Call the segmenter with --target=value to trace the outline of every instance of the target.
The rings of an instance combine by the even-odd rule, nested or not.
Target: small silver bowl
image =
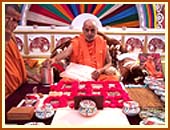
[[[134,101],[127,101],[123,103],[123,113],[124,113],[129,116],[133,116],[137,115],[140,111],[140,108],[138,102]]]
[[[86,100],[82,100],[79,104],[79,112],[82,116],[89,117],[93,116],[97,113],[97,109],[96,104],[94,101],[85,99]]]

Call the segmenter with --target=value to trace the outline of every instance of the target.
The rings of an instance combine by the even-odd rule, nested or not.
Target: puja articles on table
[[[31,120],[32,116],[33,118],[34,112],[34,107],[29,107],[23,106],[21,107],[13,107],[8,111],[7,116],[8,120]]]

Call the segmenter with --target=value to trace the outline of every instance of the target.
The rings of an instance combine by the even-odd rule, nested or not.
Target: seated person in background
[[[145,78],[146,74],[147,75],[145,71],[142,66],[141,67],[138,61],[138,54],[134,53],[122,53],[124,54],[117,55],[119,67],[122,77],[122,79],[121,79],[124,84],[143,84],[143,82]]]
[[[118,73],[115,75],[120,75],[121,77],[121,81],[125,84],[143,84],[143,81],[146,75],[146,74],[141,66],[137,63],[138,59],[138,54],[136,53],[132,53],[128,52],[128,50],[123,46],[121,42],[111,37],[109,37],[105,34],[100,32],[97,33],[102,36],[107,42],[107,43],[109,46],[109,51],[112,58],[112,62],[113,70],[115,66],[115,68],[120,68],[114,72]],[[112,71],[107,71],[110,72]]]
[[[97,35],[98,28],[97,27],[97,22],[92,19],[88,19],[84,22],[83,26],[82,31],[83,29],[83,33],[76,37],[72,39],[70,44],[67,49],[50,59],[52,63],[54,63],[61,60],[69,57],[71,62],[78,64],[85,65],[95,68],[95,72],[94,70],[91,74],[92,79],[96,80],[97,81],[103,81],[107,80],[114,81],[118,81],[119,79],[120,78],[116,75],[111,75],[105,74],[105,72],[112,64],[112,60],[108,50],[106,42],[101,36]],[[63,80],[74,80],[72,79],[68,79],[64,78]]]
[[[6,98],[11,94],[20,86],[27,80],[27,77],[31,78],[36,81],[39,82],[41,82],[40,81],[39,77],[35,75],[35,76],[28,72],[27,71],[25,67],[24,61],[17,47],[16,41],[14,36],[13,32],[17,26],[20,19],[20,15],[18,6],[13,4],[14,5],[8,4],[5,8],[5,98]]]
[[[154,61],[154,57],[150,56],[148,56],[147,60],[144,62],[143,67],[146,69],[150,76],[152,76],[158,78],[163,78],[163,73],[160,71],[156,69],[156,66]]]

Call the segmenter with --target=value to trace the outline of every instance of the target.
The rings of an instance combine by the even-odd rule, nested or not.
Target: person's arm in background
[[[34,74],[27,70],[27,76],[30,80],[31,79],[37,83],[40,83],[41,82],[41,78],[40,75]]]
[[[105,64],[102,68],[98,69],[92,73],[92,78],[96,80],[97,80],[100,74],[104,73],[105,70],[109,68],[112,64],[112,59],[109,52],[108,48],[107,47],[106,53],[106,57]]]
[[[50,64],[51,64],[55,63],[61,60],[66,58],[71,55],[72,51],[72,45],[70,44],[68,48],[55,56],[53,58],[49,59],[48,59],[44,62],[48,62],[48,60]],[[41,82],[41,77],[37,75],[32,74],[31,72],[27,71],[27,77],[39,83]]]
[[[66,50],[62,51],[62,52],[57,54],[57,55],[50,59],[49,59],[51,63],[52,64],[56,62],[66,58],[70,56],[72,52],[73,48],[71,44],[70,44]]]
[[[105,66],[104,64],[103,68],[98,69],[97,71],[99,71],[100,75],[102,72],[103,74],[105,70],[109,68],[112,64],[112,59],[109,52],[108,48],[107,47],[106,55]]]

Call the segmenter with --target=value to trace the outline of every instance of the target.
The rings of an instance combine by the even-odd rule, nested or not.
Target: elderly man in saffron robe
[[[83,31],[84,32],[72,39],[71,43],[66,50],[65,50],[61,53],[57,54],[54,58],[50,59],[52,63],[53,63],[60,60],[65,58],[70,57],[70,62],[72,62],[77,64],[86,65],[95,68],[95,71],[91,73],[92,80],[93,79],[97,81],[118,81],[119,79],[119,77],[118,76],[113,74],[111,75],[106,74],[105,71],[112,65],[111,60],[112,62],[111,57],[107,47],[106,41],[101,36],[97,35],[98,30],[96,21],[92,19],[88,19],[84,21],[83,27],[82,29]],[[65,78],[64,79],[64,80],[69,81],[71,81]]]
[[[6,98],[10,95],[27,80],[27,77],[31,78],[36,81],[40,83],[40,79],[36,76],[32,75],[29,71],[28,73],[25,67],[24,61],[17,47],[16,40],[14,36],[13,32],[17,26],[20,19],[20,15],[18,6],[14,4],[7,4],[5,7],[5,98]]]

